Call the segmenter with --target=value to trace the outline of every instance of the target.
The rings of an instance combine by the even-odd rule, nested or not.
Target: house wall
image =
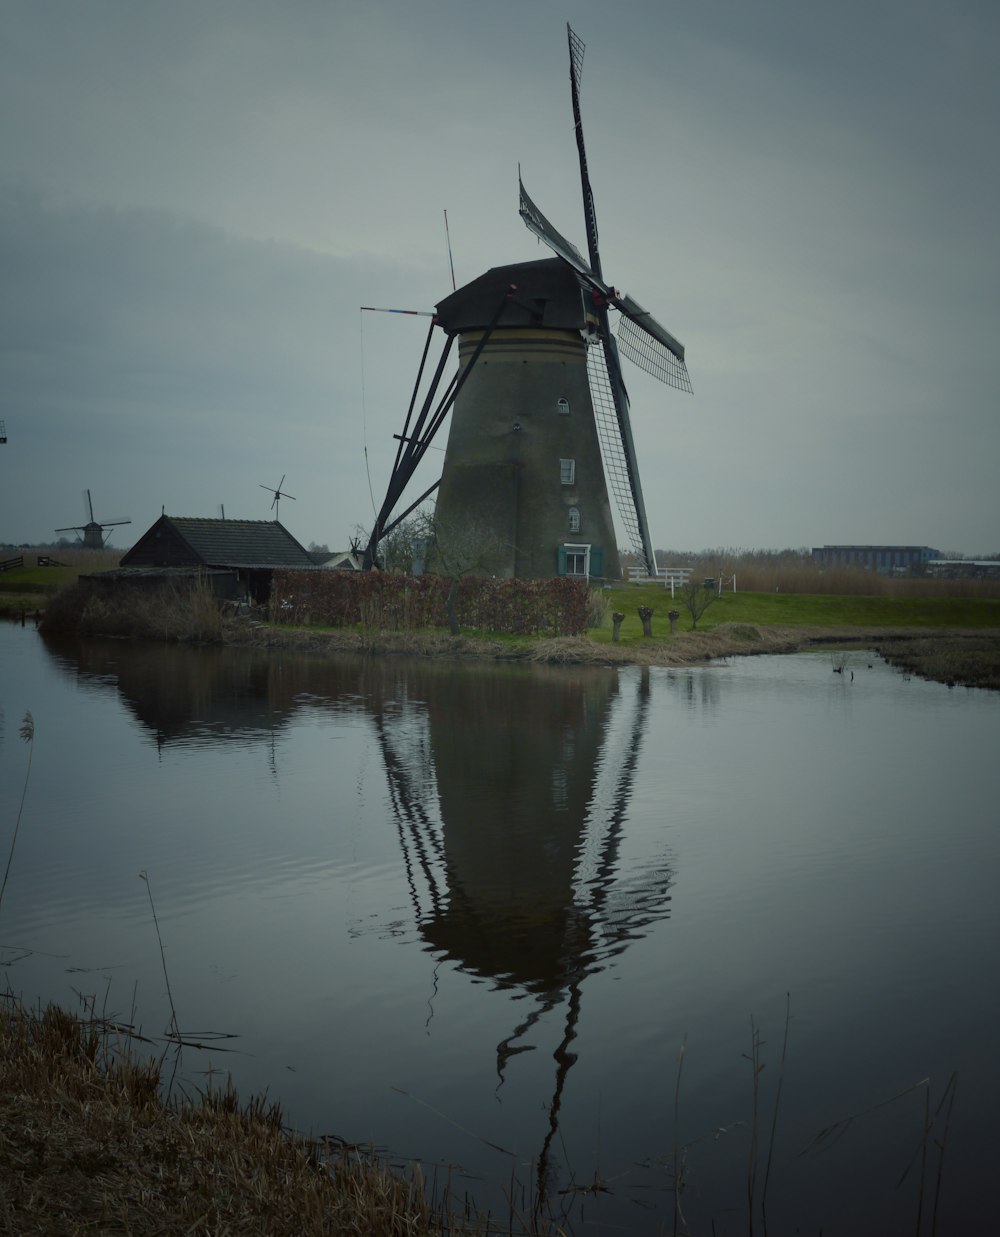
[[[166,519],[161,517],[121,559],[121,565],[131,567],[178,566],[199,565],[201,561],[191,550]]]

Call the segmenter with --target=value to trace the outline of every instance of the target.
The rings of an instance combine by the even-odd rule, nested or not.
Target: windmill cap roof
[[[436,306],[438,324],[449,334],[489,327],[499,307],[504,302],[497,324],[498,328],[531,326],[567,330],[582,330],[587,322],[587,302],[575,272],[559,257],[494,267],[440,301]]]

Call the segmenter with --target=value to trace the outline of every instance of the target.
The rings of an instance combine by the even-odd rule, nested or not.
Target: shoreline
[[[892,665],[921,677],[946,684],[1000,690],[1000,631],[967,629],[820,627],[794,627],[731,623],[703,632],[678,632],[673,636],[619,644],[600,642],[586,635],[513,641],[474,635],[452,636],[444,632],[382,631],[328,631],[236,622],[226,627],[222,643],[318,655],[337,655],[437,657],[557,665],[685,667],[702,665],[736,656],[778,655],[820,649],[856,651],[871,649]]]
[[[444,1232],[488,1233],[487,1225],[453,1225],[445,1207],[434,1204],[418,1171],[408,1180],[378,1161],[372,1148],[351,1148],[307,1137],[285,1127],[280,1108],[263,1097],[242,1101],[230,1085],[173,1098],[163,1082],[168,1069],[166,1049],[138,1036],[133,1027],[107,1023],[92,1012],[78,1016],[54,1005],[30,1009],[8,994],[0,1005],[0,1151],[5,1168],[0,1195],[0,1232],[75,1237],[101,1232],[160,1237],[165,1232],[239,1234],[243,1237],[324,1237],[350,1232],[375,1237],[433,1237]],[[182,1040],[167,1040],[179,1054]]]
[[[158,642],[208,644],[280,650],[314,656],[342,655],[423,657],[562,665],[679,667],[704,665],[736,656],[777,655],[825,648],[834,651],[870,649],[904,672],[947,685],[1000,690],[1000,627],[893,626],[870,624],[773,624],[730,621],[711,628],[643,638],[629,637],[618,644],[589,635],[515,638],[470,633],[453,636],[444,630],[325,629],[260,622],[246,616],[215,618],[209,629],[172,630],[158,638]],[[25,627],[27,618],[44,630],[44,611],[13,613],[0,610],[0,618]],[[142,635],[119,631],[87,631],[93,638],[144,639]]]

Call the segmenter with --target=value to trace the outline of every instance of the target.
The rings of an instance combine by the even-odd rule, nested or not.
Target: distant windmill
[[[589,261],[547,221],[519,181],[521,217],[557,257],[495,267],[439,302],[434,323],[443,329],[448,339],[424,401],[418,408],[416,390],[401,434],[388,490],[366,553],[367,566],[377,559],[378,542],[422,500],[438,489],[435,514],[437,529],[489,531],[496,545],[480,564],[483,571],[507,577],[571,575],[617,578],[620,571],[608,490],[613,494],[632,549],[651,573],[655,563],[616,339],[611,329],[610,311],[616,311],[621,351],[647,372],[679,390],[691,391],[683,346],[639,304],[604,280],[599,252],[594,201],[588,173],[579,101],[584,45],[567,26],[572,100],[580,168]],[[398,501],[445,417],[454,408],[442,477],[400,515],[393,515]],[[458,340],[459,372],[440,396],[437,391],[453,341]]]
[[[258,488],[263,488],[273,494],[271,508],[275,513],[275,520],[277,521],[279,517],[279,503],[281,498],[288,498],[296,502],[295,496],[281,490],[285,480],[284,473],[278,487],[274,488],[260,484]]]
[[[107,521],[97,521],[94,516],[90,490],[85,491],[87,510],[89,517],[88,522],[82,526],[71,526],[55,529],[56,532],[75,531],[82,535],[81,538],[83,549],[102,549],[111,535],[104,530],[117,526],[131,523],[130,519]]]

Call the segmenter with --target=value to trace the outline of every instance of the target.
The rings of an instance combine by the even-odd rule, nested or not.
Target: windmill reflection
[[[407,694],[384,702],[374,716],[421,937],[439,958],[453,960],[465,971],[534,998],[528,1013],[496,1047],[499,1086],[515,1054],[532,1049],[528,1034],[547,1013],[563,1007],[561,1038],[553,1053],[555,1067],[547,1130],[537,1164],[539,1201],[548,1195],[551,1155],[581,1013],[584,981],[668,912],[671,871],[664,856],[630,871],[624,852],[628,806],[651,694],[648,670],[621,681],[612,673],[548,670],[460,673],[453,667],[409,678]]]
[[[495,1047],[499,1088],[519,1054],[534,1049],[548,1015],[558,1023],[547,1127],[538,1159],[539,1199],[544,1200],[567,1079],[573,1066],[586,980],[668,914],[672,871],[658,841],[629,835],[629,803],[650,707],[650,672],[515,666],[288,657],[239,649],[186,649],[93,642],[71,647],[48,646],[57,667],[86,690],[117,695],[157,747],[268,746],[276,779],[275,742],[303,713],[362,717],[374,727],[420,940],[440,960],[524,998],[516,1007],[526,1011]]]

